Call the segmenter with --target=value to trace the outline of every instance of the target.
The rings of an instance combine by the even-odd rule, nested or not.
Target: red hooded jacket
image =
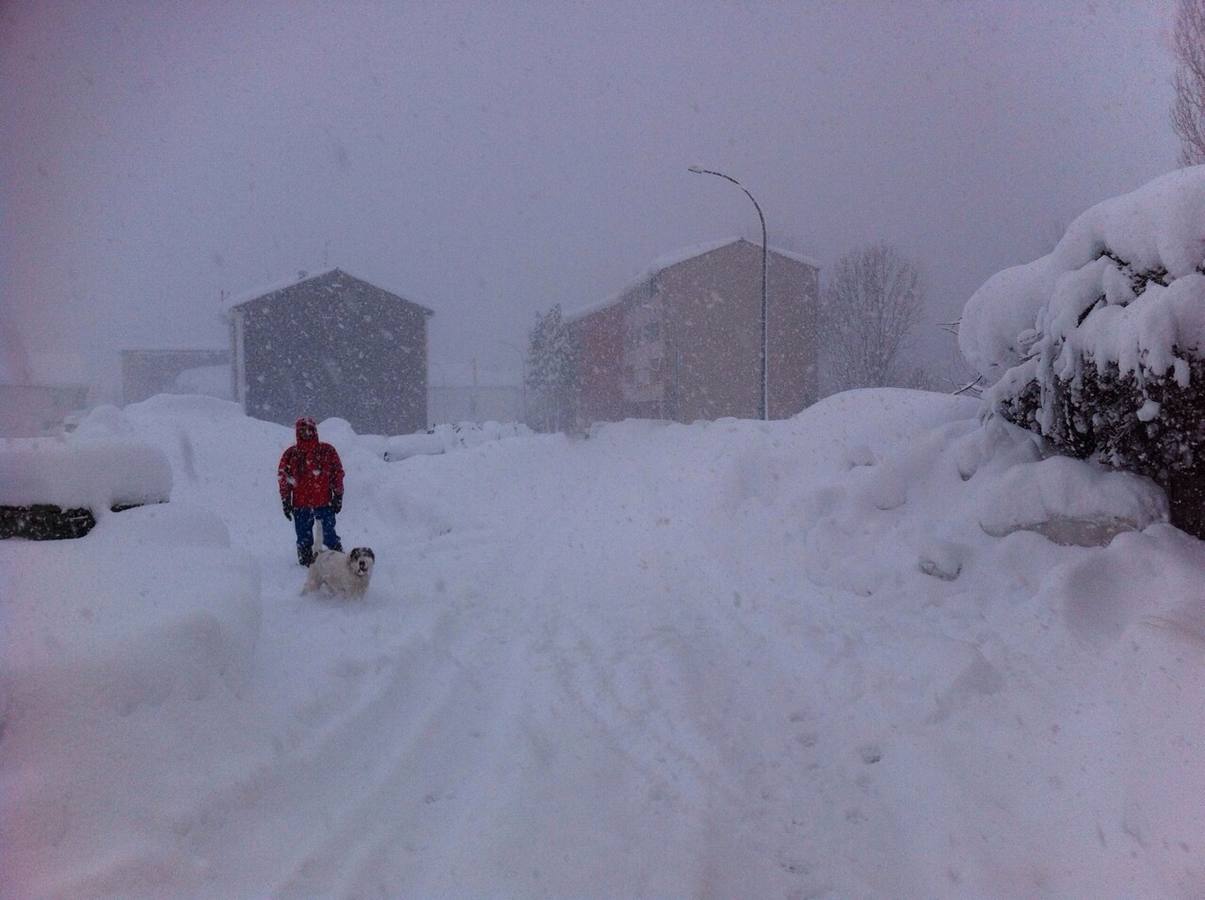
[[[342,494],[344,473],[339,455],[333,446],[319,441],[315,421],[309,417],[301,417],[295,423],[296,443],[285,450],[278,465],[278,483],[282,500],[291,500],[293,507],[320,507],[328,505],[335,494]]]

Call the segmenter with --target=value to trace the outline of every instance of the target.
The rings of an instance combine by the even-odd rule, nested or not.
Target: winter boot
[[[297,548],[298,563],[304,567],[308,567],[314,562],[314,554],[312,548],[303,547],[299,545]]]

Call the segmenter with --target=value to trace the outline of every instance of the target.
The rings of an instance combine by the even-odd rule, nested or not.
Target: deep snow
[[[1205,893],[1205,618],[1203,545],[1164,524],[1163,496],[1144,479],[1039,454],[1035,437],[998,421],[981,426],[973,400],[885,389],[837,395],[786,422],[622,423],[599,427],[586,439],[519,434],[386,463],[384,438],[355,435],[339,420],[320,424],[348,468],[343,544],[373,546],[378,566],[365,601],[307,597],[275,492],[275,465],[291,431],[244,417],[234,404],[206,398],[160,397],[87,420],[73,442],[138,438],[164,451],[172,465],[172,503],[103,516],[86,539],[58,543],[0,542],[0,897],[631,896],[1199,896]]]

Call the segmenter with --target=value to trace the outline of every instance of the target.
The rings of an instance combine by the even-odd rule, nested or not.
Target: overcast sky
[[[6,342],[36,359],[86,360],[90,378],[122,348],[226,346],[220,292],[238,295],[307,270],[338,266],[432,308],[432,361],[518,369],[519,351],[537,309],[583,306],[617,291],[658,256],[736,233],[760,240],[756,213],[737,187],[686,172],[695,162],[737,176],[759,200],[774,243],[829,265],[860,244],[886,239],[919,264],[928,284],[932,322],[955,317],[971,292],[996,270],[1044,254],[1078,212],[1175,167],[1177,145],[1169,125],[1171,0],[988,2],[542,2],[318,3],[200,0],[194,3],[55,2],[0,4],[0,322]],[[942,349],[935,326],[926,326],[931,353]]]

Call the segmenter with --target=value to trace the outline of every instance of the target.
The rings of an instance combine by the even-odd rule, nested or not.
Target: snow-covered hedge
[[[1044,435],[1058,451],[1080,458],[1095,456],[1105,463],[1152,477],[1170,490],[1173,521],[1199,534],[1205,529],[1200,483],[1205,470],[1205,226],[1205,165],[1164,175],[1136,191],[1098,204],[1076,219],[1050,255],[994,275],[967,301],[958,338],[965,358],[994,385],[984,394],[991,409],[1011,421]]]

